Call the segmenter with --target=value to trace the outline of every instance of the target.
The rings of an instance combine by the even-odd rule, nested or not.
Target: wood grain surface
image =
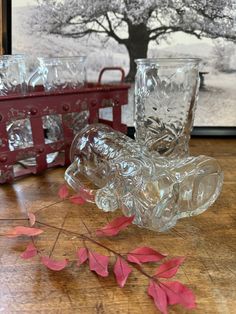
[[[197,308],[189,312],[180,306],[171,306],[168,313],[236,313],[236,177],[236,139],[191,139],[191,151],[193,155],[205,154],[217,158],[223,168],[225,175],[223,190],[218,200],[204,213],[196,217],[180,220],[175,227],[166,233],[157,233],[139,228],[133,225],[114,238],[103,238],[98,241],[120,253],[125,253],[139,246],[149,246],[172,256],[187,256],[186,261],[175,278],[184,283],[195,292],[197,299]],[[95,273],[89,271],[87,265],[82,265],[79,269],[73,261],[65,270],[58,272],[52,272],[41,265],[37,257],[27,261],[20,258],[21,253],[29,242],[28,238],[9,239],[0,235],[0,313],[85,313],[108,314],[123,313],[138,314],[143,313],[147,314],[158,313],[152,301],[147,294],[148,279],[134,269],[123,290],[116,285],[111,266],[109,278],[98,277]],[[11,227],[21,224],[27,225],[27,221],[14,219],[25,219],[28,211],[37,213],[37,220],[58,227],[81,233],[92,233],[121,213],[108,214],[102,213],[93,205],[87,203],[81,206],[72,204],[67,201],[58,203],[57,190],[63,182],[64,168],[45,171],[41,176],[31,176],[18,180],[12,185],[0,186],[0,230],[1,234]],[[44,233],[37,238],[36,245],[46,255],[51,253],[53,258],[57,259],[66,257],[75,261],[75,250],[84,244],[76,236],[64,233],[52,228],[36,225],[43,228]],[[89,247],[102,254],[111,255],[111,261],[115,260],[113,255],[91,243],[86,243]],[[144,267],[146,271],[152,274],[155,268],[155,263]]]

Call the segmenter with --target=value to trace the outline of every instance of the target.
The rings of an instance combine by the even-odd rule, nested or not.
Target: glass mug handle
[[[107,182],[102,188],[95,189],[91,189],[86,186],[79,177],[78,174],[82,175],[83,171],[80,158],[76,157],[72,164],[67,168],[65,174],[65,178],[66,182],[70,185],[72,189],[78,193],[84,200],[91,203],[95,203],[101,209],[106,212],[114,211],[119,208],[118,200],[114,188],[114,193],[112,193],[111,182]],[[86,176],[86,181],[88,181],[88,176]],[[89,180],[92,184],[93,179]]]
[[[78,177],[78,173],[81,173],[82,170],[81,161],[77,156],[73,162],[66,170],[65,174],[65,178],[66,182],[70,185],[73,190],[75,191],[83,198],[87,201],[95,204],[95,200],[96,190],[93,190],[86,187],[82,181]]]
[[[37,69],[36,69],[34,73],[30,76],[28,80],[28,85],[30,91],[35,90],[35,87],[38,81],[43,80],[43,73],[41,69],[39,68]]]

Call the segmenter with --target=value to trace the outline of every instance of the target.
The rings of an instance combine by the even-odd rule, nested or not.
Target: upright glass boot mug
[[[200,214],[208,208],[218,197],[223,183],[223,174],[218,163],[215,159],[205,156],[183,158],[176,161],[161,157],[156,153],[151,153],[145,147],[121,133],[113,130],[109,126],[94,124],[86,127],[77,134],[71,146],[71,164],[65,172],[65,178],[68,183],[75,191],[80,192],[87,201],[96,203],[99,208],[106,212],[121,208],[125,216],[135,215],[134,223],[140,226],[157,231],[164,231],[175,225],[178,219]],[[93,183],[94,188],[90,188]]]
[[[137,71],[135,81],[135,127],[136,131],[135,136],[136,140],[142,144],[147,146],[149,151],[156,151],[162,156],[174,158],[180,158],[189,156],[189,145],[190,133],[192,129],[199,88],[199,65],[200,59],[180,58],[162,58],[154,59],[140,59],[136,60],[137,66]]]

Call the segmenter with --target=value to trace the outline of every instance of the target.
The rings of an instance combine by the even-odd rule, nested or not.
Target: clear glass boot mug
[[[187,157],[189,154],[189,144],[190,134],[192,129],[199,88],[199,67],[200,59],[190,58],[155,58],[151,59],[140,59],[136,60],[137,66],[137,71],[135,81],[135,138],[139,143],[148,147],[149,151],[156,151],[162,156],[177,158]]]
[[[162,157],[157,153],[148,151],[146,147],[121,133],[101,124],[94,124],[86,127],[77,134],[71,146],[71,164],[65,172],[65,178],[67,182],[75,191],[80,192],[87,201],[96,203],[99,208],[106,212],[121,208],[125,216],[135,215],[134,223],[140,226],[157,231],[164,231],[175,225],[178,219],[200,214],[208,208],[218,197],[223,183],[223,174],[218,163],[215,159],[206,156],[190,157],[176,160]]]

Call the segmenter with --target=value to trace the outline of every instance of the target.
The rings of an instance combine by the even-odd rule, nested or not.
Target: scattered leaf
[[[18,237],[23,235],[28,236],[36,236],[44,232],[43,231],[43,230],[35,228],[21,226],[17,226],[7,231],[6,234],[7,237]]]
[[[174,276],[177,272],[180,265],[184,262],[185,258],[183,257],[177,257],[179,258],[174,258],[164,263],[158,267],[155,273],[155,277],[164,278],[170,278]]]
[[[130,217],[122,216],[121,216],[115,219],[108,224],[102,228],[97,230],[96,233],[97,236],[113,236],[117,235],[120,231],[124,229],[130,225],[134,219],[135,216],[134,215]]]
[[[31,228],[35,223],[36,219],[36,218],[34,214],[32,213],[28,213],[28,216]]]
[[[42,256],[41,259],[42,264],[43,264],[48,268],[51,270],[58,271],[62,270],[63,269],[68,265],[68,261],[67,259],[59,260],[57,261],[50,258],[46,256]]]
[[[123,288],[127,280],[129,275],[132,271],[128,264],[125,260],[118,256],[118,257],[114,266],[114,271],[116,279],[117,282],[120,287]]]
[[[180,304],[185,307],[189,309],[192,309],[196,307],[195,300],[195,296],[191,290],[181,283],[177,281],[173,281],[175,282],[162,282],[160,283],[162,288],[166,293],[167,297],[167,303],[171,305],[176,304]]]
[[[155,305],[162,313],[167,314],[167,296],[165,290],[162,289],[158,284],[151,280],[148,287],[148,295],[152,297],[154,301]]]
[[[66,184],[64,184],[59,188],[58,195],[61,199],[66,199],[68,197],[69,193],[69,192],[68,188]]]
[[[166,257],[166,255],[164,255],[156,251],[151,248],[147,247],[140,247],[128,253],[127,260],[130,262],[139,264],[143,263],[152,262],[156,262]]]
[[[70,203],[81,205],[85,203],[86,202],[85,199],[80,196],[80,195],[77,194],[72,196],[68,199],[72,202]]]
[[[33,243],[29,243],[26,249],[20,256],[22,259],[29,259],[37,255],[37,253],[38,253],[36,248]]]
[[[128,254],[127,259],[129,262],[134,263],[140,265],[142,264],[139,260],[138,258],[131,254]]]
[[[88,252],[87,248],[79,248],[81,249],[77,250],[76,254],[77,260],[77,266],[79,266],[85,262],[88,258]]]
[[[109,276],[108,275],[108,266],[109,258],[106,256],[101,255],[97,253],[93,252],[89,250],[89,267],[91,271],[94,271],[99,275],[103,277]]]

